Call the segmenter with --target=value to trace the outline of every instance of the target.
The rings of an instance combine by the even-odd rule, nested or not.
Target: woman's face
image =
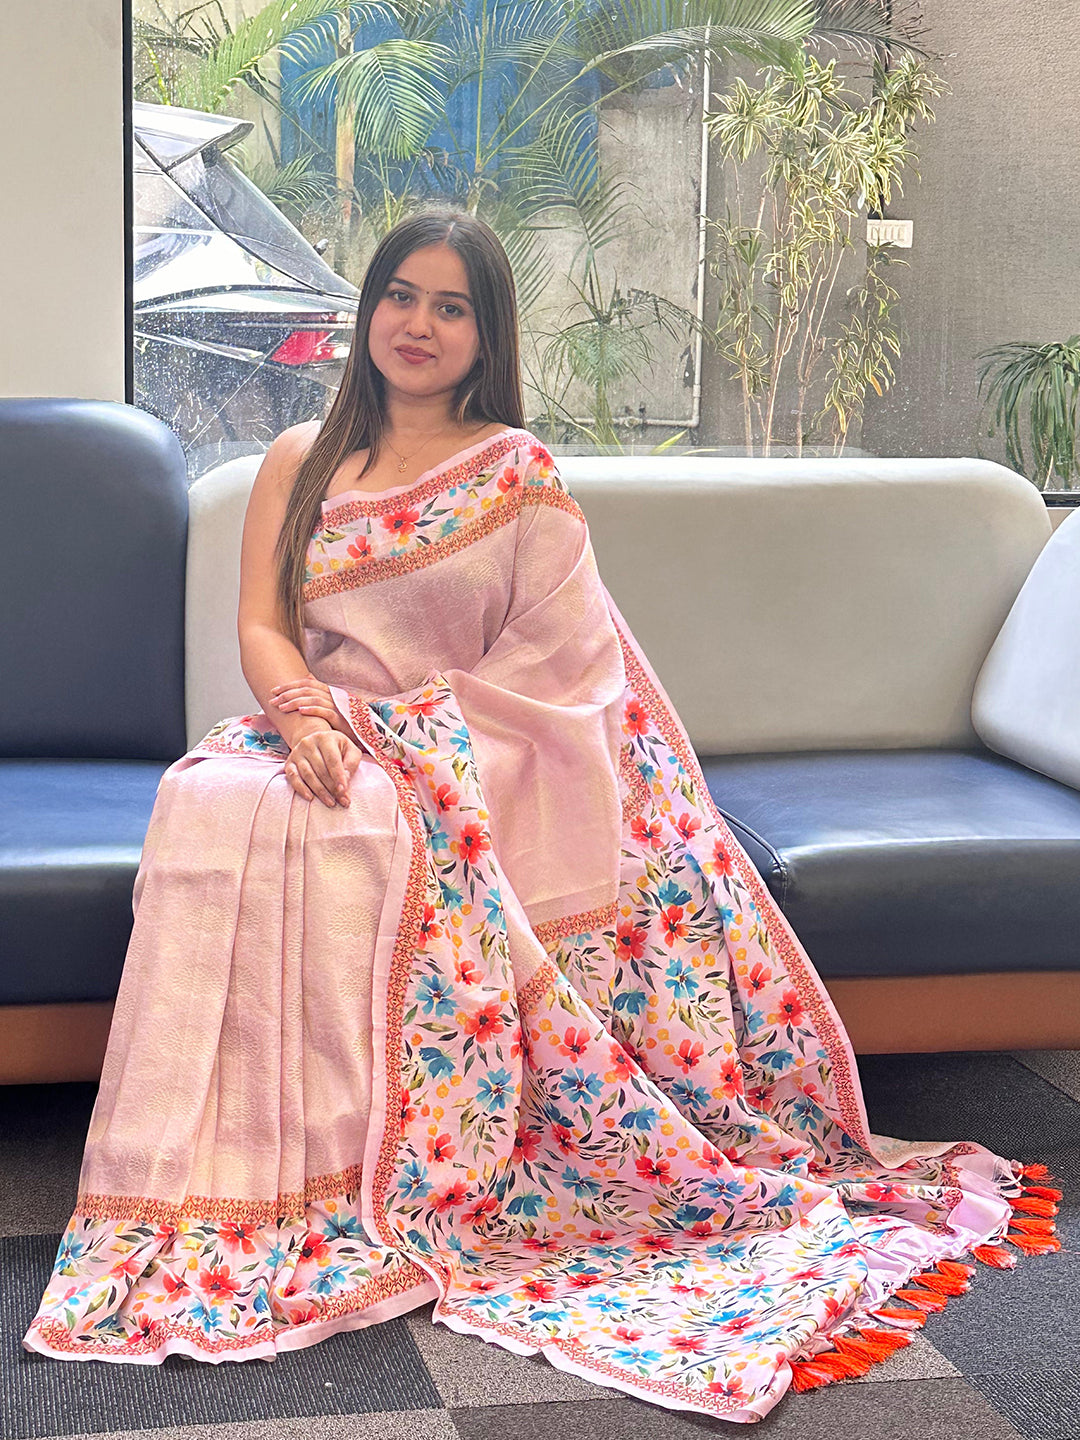
[[[419,248],[399,262],[373,312],[369,333],[369,350],[372,361],[384,377],[389,394],[395,389],[412,397],[426,397],[452,391],[471,368],[479,353],[479,338],[465,267],[457,252],[441,243]]]

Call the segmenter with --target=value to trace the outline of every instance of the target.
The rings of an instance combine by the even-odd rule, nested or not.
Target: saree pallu
[[[304,636],[311,673],[327,683],[361,753],[346,809],[300,799],[282,772],[288,749],[265,714],[226,718],[162,777],[134,889],[134,924],[73,1215],[25,1346],[52,1356],[157,1363],[173,1350],[211,1361],[267,1357],[434,1302],[437,1321],[659,1404],[745,1422],[761,1419],[786,1391],[865,1372],[970,1282],[966,1254],[1009,1265],[1006,1235],[1024,1250],[1053,1249],[1054,1190],[1026,1183],[1040,1174],[971,1143],[907,1143],[870,1134],[853,1053],[835,1009],[798,940],[715,806],[682,723],[598,575],[585,519],[544,446],[527,431],[504,430],[405,487],[326,502],[308,552]]]

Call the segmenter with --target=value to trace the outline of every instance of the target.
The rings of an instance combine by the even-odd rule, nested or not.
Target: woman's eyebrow
[[[471,297],[461,292],[457,292],[446,290],[432,292],[440,296],[448,296],[462,299],[471,304]],[[422,288],[395,275],[388,283],[397,283],[415,291]]]

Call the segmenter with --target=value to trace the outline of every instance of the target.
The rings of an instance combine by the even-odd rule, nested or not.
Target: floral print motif
[[[975,1145],[893,1147],[868,1135],[851,1057],[826,995],[752,866],[713,804],[688,741],[630,638],[622,634],[626,674],[620,766],[623,823],[618,892],[608,920],[581,934],[549,923],[527,980],[516,979],[504,906],[506,890],[468,730],[450,684],[439,674],[392,702],[352,697],[349,718],[359,742],[393,781],[413,846],[396,947],[375,995],[381,1053],[364,1164],[336,1193],[304,1197],[300,1215],[247,1218],[226,1201],[157,1224],[124,1197],[81,1197],[35,1325],[51,1352],[161,1357],[168,1337],[180,1335],[196,1354],[266,1354],[296,1330],[315,1329],[438,1289],[436,1313],[452,1324],[659,1403],[747,1422],[762,1418],[791,1383],[791,1363],[867,1322],[913,1327],[916,1311],[881,1310],[914,1274],[1003,1233],[1020,1170]],[[543,445],[515,431],[492,462],[393,500],[350,503],[330,510],[309,551],[309,585],[351,580],[365,565],[420,553],[536,486],[535,498],[582,516]],[[258,714],[222,720],[191,753],[230,753],[280,765],[288,749]]]

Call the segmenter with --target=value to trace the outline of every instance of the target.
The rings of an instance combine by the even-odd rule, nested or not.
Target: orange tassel
[[[864,1360],[868,1370],[872,1365],[882,1362],[897,1350],[911,1344],[911,1337],[900,1332],[862,1329],[854,1336],[835,1336],[833,1343],[839,1352],[852,1358]]]
[[[947,1307],[947,1297],[930,1291],[915,1289],[901,1289],[894,1292],[893,1298],[905,1301],[921,1310],[929,1312],[941,1312]]]
[[[863,1341],[879,1352],[880,1358],[884,1358],[898,1350],[909,1346],[912,1341],[911,1335],[895,1329],[880,1329],[868,1327],[863,1327],[857,1332]]]
[[[1052,1235],[1054,1231],[1054,1221],[1049,1218],[1044,1218],[1013,1216],[1010,1223],[1019,1232],[1031,1235]]]
[[[920,1311],[909,1309],[902,1309],[895,1307],[882,1307],[871,1313],[880,1318],[901,1321],[912,1328],[921,1328],[926,1324],[927,1316]]]
[[[912,1277],[912,1282],[918,1284],[945,1296],[953,1296],[965,1293],[971,1287],[968,1278],[936,1273],[932,1271],[917,1274]]]
[[[981,1262],[990,1266],[1003,1269],[1014,1268],[1016,1264],[1015,1256],[1000,1246],[985,1244],[973,1248],[971,1252],[974,1257]]]
[[[1040,1163],[1022,1165],[1020,1174],[1026,1178],[1038,1180],[1050,1178],[1050,1172],[1046,1166]]]
[[[937,1269],[943,1274],[953,1276],[957,1278],[968,1278],[976,1273],[977,1267],[960,1262],[948,1260],[943,1260],[938,1263]]]
[[[1052,1201],[1043,1197],[1022,1195],[1012,1202],[1012,1211],[1017,1212],[1043,1216],[1055,1216],[1058,1212],[1058,1206]]]
[[[1009,1232],[1005,1238],[1024,1253],[1029,1255],[1050,1253],[1061,1249],[1061,1242],[1056,1236],[1050,1236],[1028,1235]]]
[[[1063,1197],[1063,1193],[1060,1189],[1053,1187],[1041,1185],[1026,1185],[1023,1187],[1026,1194],[1045,1198],[1056,1201],[1061,1201]]]
[[[835,1351],[821,1353],[806,1361],[791,1362],[792,1378],[792,1388],[798,1391],[807,1390],[864,1374],[870,1368],[868,1364],[863,1368],[860,1362],[849,1358]]]

